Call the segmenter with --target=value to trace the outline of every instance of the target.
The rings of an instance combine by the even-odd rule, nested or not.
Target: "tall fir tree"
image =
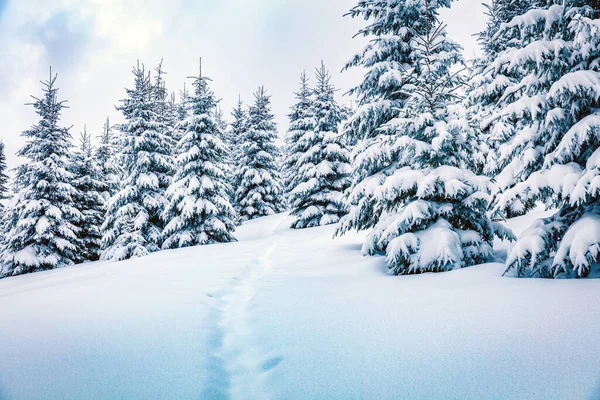
[[[490,168],[496,178],[496,182],[492,212],[496,215],[511,217],[525,214],[542,202],[549,208],[558,208],[556,214],[548,218],[536,221],[519,239],[507,257],[507,271],[514,271],[517,276],[553,277],[560,275],[583,277],[589,274],[598,257],[600,246],[600,208],[598,204],[598,152],[600,125],[600,67],[599,54],[600,10],[584,0],[548,1],[544,7],[530,10],[502,24],[496,36],[512,38],[513,45],[493,59],[488,71],[491,76],[508,76],[508,84],[501,89],[502,95],[494,104],[493,131],[502,133],[490,138],[498,142],[498,159]]]
[[[359,0],[357,5],[351,9],[348,15],[354,18],[362,18],[369,23],[356,34],[370,39],[367,45],[346,64],[345,69],[360,67],[366,71],[361,83],[350,90],[349,94],[355,96],[358,100],[357,108],[346,124],[344,133],[348,141],[352,144],[377,136],[379,128],[398,115],[398,110],[402,108],[407,96],[402,89],[405,83],[403,79],[404,71],[414,64],[412,39],[415,35],[423,34],[440,7],[449,7],[452,0],[395,0],[381,1]]]
[[[317,84],[313,92],[311,108],[305,122],[304,128],[314,125],[312,129],[305,131],[303,135],[297,138],[292,138],[296,144],[294,153],[299,155],[287,163],[294,164],[289,185],[294,188],[290,192],[291,213],[295,218],[290,227],[295,228],[304,228],[337,223],[346,212],[344,201],[344,191],[350,186],[350,155],[338,132],[338,127],[342,123],[343,111],[334,98],[335,88],[330,82],[331,77],[323,63],[316,71]],[[301,79],[303,83],[300,94],[305,90],[304,86],[305,79]]]
[[[438,22],[437,13],[430,8],[435,2],[426,1],[411,3],[422,7],[418,18],[425,19],[419,25],[425,27],[423,33],[414,33],[408,46],[412,49],[413,65],[397,78],[403,82],[404,105],[399,111],[399,116],[385,124],[379,136],[359,144],[363,149],[354,160],[359,173],[377,168],[377,172],[368,176],[355,185],[350,195],[350,202],[355,206],[340,226],[340,233],[352,228],[373,228],[363,246],[363,252],[367,254],[385,253],[388,266],[393,274],[399,275],[444,271],[470,266],[487,260],[492,254],[494,236],[513,238],[502,226],[489,220],[486,215],[489,198],[490,183],[488,179],[473,172],[481,167],[483,161],[476,135],[466,119],[457,94],[464,83],[461,71],[454,71],[462,61],[459,46],[447,38],[444,25]]]
[[[283,168],[284,187],[287,201],[289,202],[289,197],[291,192],[296,186],[294,179],[297,172],[297,164],[301,156],[307,152],[309,143],[301,140],[308,132],[313,132],[316,124],[313,113],[312,100],[312,91],[308,84],[309,80],[304,70],[300,76],[300,90],[295,94],[296,102],[292,107],[289,116],[289,125],[286,137],[286,141],[285,158]]]
[[[178,248],[191,246],[234,241],[235,219],[235,211],[229,201],[227,175],[226,177],[228,149],[215,113],[216,103],[214,94],[208,87],[207,78],[201,74],[194,80],[195,96],[190,99],[191,116],[186,120],[186,132],[178,144],[177,169],[173,183],[168,189],[169,203],[164,212],[163,217],[167,223],[164,232],[165,240],[162,248]]]
[[[235,176],[236,198],[236,203],[239,209],[239,215],[242,220],[248,220],[277,213],[283,211],[283,196],[281,180],[277,158],[280,152],[275,142],[278,136],[273,114],[271,112],[270,97],[265,92],[264,88],[260,87],[255,94],[255,103],[249,108],[247,120],[241,139],[241,156]]]
[[[0,277],[23,274],[45,269],[51,269],[70,265],[75,262],[79,251],[77,235],[78,229],[74,223],[82,218],[81,214],[74,206],[75,189],[71,184],[73,176],[67,169],[71,146],[69,129],[60,126],[60,117],[66,101],[59,101],[57,97],[56,76],[50,71],[49,79],[42,82],[44,95],[32,104],[40,118],[39,123],[21,134],[28,140],[26,144],[17,154],[29,160],[18,170],[18,191],[4,218],[6,234],[2,244]]]
[[[106,180],[101,167],[98,162],[98,158],[94,156],[94,152],[91,142],[91,137],[85,127],[80,137],[80,144],[72,159],[70,169],[74,178],[72,183],[77,192],[74,196],[75,206],[82,214],[82,218],[75,223],[78,228],[79,250],[77,256],[77,262],[94,261],[99,259],[102,235],[100,229],[104,219],[104,200],[103,193],[107,193],[109,185]]]
[[[168,202],[165,192],[166,188],[171,183],[172,159],[170,140],[160,129],[161,125],[157,120],[155,98],[150,75],[139,63],[133,70],[135,85],[133,89],[127,89],[128,98],[118,108],[124,115],[126,122],[120,126],[120,132],[118,136],[118,146],[119,152],[116,157],[123,169],[123,174],[120,181],[120,189],[108,202],[106,217],[103,225],[102,254],[101,258],[107,260],[120,260],[142,256],[160,250],[162,243],[162,234],[163,224],[161,215]]]
[[[365,183],[375,177],[382,181],[389,174],[388,169],[394,161],[384,150],[384,144],[393,138],[383,129],[386,124],[399,115],[409,97],[404,86],[411,84],[407,80],[408,74],[415,66],[415,36],[426,34],[437,14],[437,8],[450,6],[451,0],[432,1],[428,0],[409,1],[405,0],[393,0],[382,2],[359,0],[358,4],[347,14],[354,18],[363,18],[368,25],[357,33],[371,39],[364,49],[347,63],[346,68],[361,67],[366,71],[362,82],[349,92],[357,97],[358,101],[353,113],[344,125],[343,133],[348,143],[353,145],[352,158],[353,175],[351,188],[353,193],[348,216],[344,218],[343,233],[349,229],[365,230],[373,228],[379,222],[379,215],[374,212],[375,204],[377,200],[370,191],[365,190]],[[382,147],[380,151],[374,151],[378,146]]]

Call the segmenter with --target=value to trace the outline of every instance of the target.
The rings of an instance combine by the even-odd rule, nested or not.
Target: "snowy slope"
[[[382,258],[360,256],[361,235],[355,234],[332,240],[334,226],[297,231],[288,230],[289,218],[279,214],[245,224],[237,234],[241,242],[157,253],[145,258],[116,263],[97,263],[0,280],[0,399],[410,399],[421,398],[492,399],[584,399],[600,397],[600,321],[597,310],[600,280],[541,280],[502,278],[503,265],[491,264],[440,274],[398,277],[388,275]]]

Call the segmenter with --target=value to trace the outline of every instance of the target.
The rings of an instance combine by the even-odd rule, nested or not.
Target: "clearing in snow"
[[[584,399],[600,397],[600,357],[598,305],[600,280],[555,280],[503,278],[504,264],[494,263],[444,273],[397,277],[389,275],[383,257],[362,257],[359,252],[364,234],[351,234],[332,240],[335,226],[298,230],[287,229],[292,219],[282,214],[247,222],[235,233],[240,242],[166,251],[118,263],[99,262],[0,280],[0,399],[417,399]]]

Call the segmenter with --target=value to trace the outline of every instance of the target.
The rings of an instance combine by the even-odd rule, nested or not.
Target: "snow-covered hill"
[[[96,263],[0,280],[0,399],[296,399],[583,399],[600,397],[600,319],[598,315],[600,280],[541,280],[502,278],[503,264],[489,264],[441,274],[395,277],[388,275],[383,258],[360,256],[361,235],[355,234],[332,240],[333,226],[292,232],[287,216],[277,215],[245,224],[237,233],[240,242],[156,253],[145,258],[116,263]]]

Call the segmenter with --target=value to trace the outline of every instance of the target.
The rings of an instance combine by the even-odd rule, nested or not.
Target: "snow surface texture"
[[[245,223],[236,234],[240,242],[166,251],[118,263],[99,262],[0,280],[0,399],[10,399],[403,399],[588,399],[600,396],[600,344],[594,338],[600,329],[597,307],[600,280],[549,280],[502,278],[504,264],[488,264],[441,274],[390,277],[383,257],[360,257],[362,235],[351,233],[333,240],[334,226],[297,230],[288,229],[291,219],[281,214]],[[521,218],[511,227],[518,233],[532,222]],[[585,344],[576,338],[591,338]]]

